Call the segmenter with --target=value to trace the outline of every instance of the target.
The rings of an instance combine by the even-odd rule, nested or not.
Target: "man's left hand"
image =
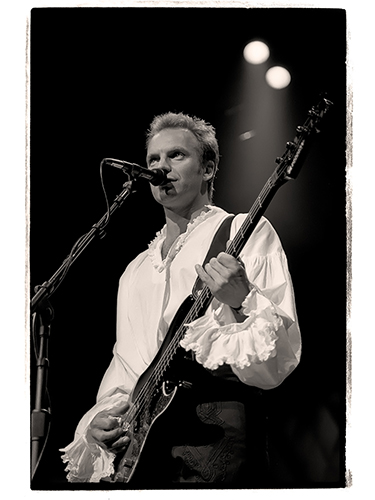
[[[251,287],[243,265],[234,257],[224,252],[220,252],[216,258],[212,258],[204,267],[198,264],[194,266],[201,281],[208,286],[214,296],[217,300],[230,306],[236,308],[240,307],[243,301],[250,291]]]

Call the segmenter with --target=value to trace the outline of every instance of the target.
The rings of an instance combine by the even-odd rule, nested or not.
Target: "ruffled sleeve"
[[[127,401],[128,397],[120,392],[112,396],[107,397],[98,402],[91,410],[84,415],[77,428],[74,441],[59,451],[64,452],[61,458],[66,464],[67,478],[69,482],[98,482],[114,473],[114,468],[113,463],[115,454],[93,443],[87,441],[86,434],[87,429],[94,416],[101,411],[108,410],[121,405]]]
[[[243,383],[265,389],[270,389],[280,384],[294,369],[299,363],[301,351],[301,340],[295,307],[294,294],[286,258],[277,235],[268,221],[263,217],[241,254],[241,258],[244,263],[248,278],[253,287],[241,306],[246,319],[241,323],[237,323],[229,306],[220,303],[215,299],[206,315],[187,325],[186,333],[181,342],[182,347],[195,353],[196,360],[208,369],[213,370],[226,363]],[[241,221],[237,220],[237,227]]]
[[[197,361],[207,369],[214,370],[225,363],[229,364],[234,367],[242,369],[254,363],[261,363],[276,355],[276,342],[278,338],[276,332],[282,324],[282,320],[277,314],[271,303],[264,297],[256,293],[254,288],[242,303],[243,310],[247,317],[243,323],[233,323],[225,324],[225,314],[222,306],[203,317],[187,325],[188,329],[184,338],[181,342],[181,346],[188,350],[194,351]]]

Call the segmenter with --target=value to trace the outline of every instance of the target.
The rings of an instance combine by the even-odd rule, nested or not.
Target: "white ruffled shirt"
[[[168,330],[169,325],[182,302],[191,292],[197,276],[194,266],[204,261],[214,235],[224,218],[228,216],[227,212],[217,207],[208,206],[188,226],[186,232],[180,235],[163,261],[161,251],[166,232],[165,226],[150,244],[148,249],[137,256],[129,265],[120,279],[117,308],[117,339],[113,351],[113,359],[102,380],[97,397],[97,404],[83,416],[77,428],[74,441],[64,449],[63,461],[67,463],[68,481],[95,482],[112,474],[114,454],[92,443],[88,443],[85,436],[87,427],[98,412],[122,404],[127,400],[139,377],[153,360]],[[244,264],[252,289],[242,304],[244,313],[247,317],[243,323],[237,323],[230,307],[214,299],[204,316],[190,323],[181,344],[184,349],[194,351],[196,360],[211,371],[224,363],[228,364],[239,379],[246,384],[265,389],[276,388],[299,363],[301,351],[301,341],[291,280],[285,255],[278,237],[268,220],[263,216],[242,251],[240,257]],[[230,236],[232,240],[247,215],[239,214],[233,219]]]

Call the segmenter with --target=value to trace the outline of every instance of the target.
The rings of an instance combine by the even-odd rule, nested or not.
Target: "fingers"
[[[130,437],[126,436],[122,436],[114,442],[112,444],[110,448],[110,450],[118,452],[124,451],[128,446],[130,442]]]
[[[209,274],[205,271],[201,265],[197,264],[195,267],[197,273],[199,277],[205,285],[206,284],[212,290],[215,283],[214,281]]]
[[[244,264],[240,258],[239,257],[237,258],[227,253],[223,252],[220,252],[217,257],[217,261],[225,267],[232,270],[237,270],[244,269]]]
[[[123,446],[127,444],[129,438],[125,439],[123,426],[125,419],[125,414],[129,407],[129,404],[125,404],[108,410],[101,411],[94,417],[89,426],[88,433],[97,443],[108,448],[112,448],[116,442],[118,446]]]
[[[216,258],[213,258],[203,267],[197,264],[196,269],[197,273],[202,282],[209,287],[216,299],[232,307],[239,307],[250,290],[249,282],[244,268],[243,264],[234,257],[224,252],[220,252]]]
[[[94,427],[99,427],[105,429],[112,429],[122,425],[124,421],[124,417],[126,413],[129,408],[129,403],[124,404],[113,408],[109,410],[104,410],[98,413],[94,418],[90,424]]]
[[[119,406],[115,406],[106,412],[110,415],[123,415],[129,408],[129,403],[125,403]]]
[[[124,430],[121,428],[110,430],[106,430],[101,428],[95,427],[90,426],[86,434],[88,441],[92,441],[98,443],[102,447],[107,448],[111,448],[112,444],[124,436]]]
[[[106,430],[111,430],[122,426],[123,421],[122,421],[121,417],[116,417],[109,415],[105,412],[102,412],[97,414],[94,418],[91,423],[91,427],[94,428],[100,428]]]
[[[197,265],[196,269],[200,279],[210,287],[215,284],[221,286],[227,283],[232,279],[244,277],[245,273],[243,265],[234,257],[222,251],[216,258],[212,258],[204,267]]]

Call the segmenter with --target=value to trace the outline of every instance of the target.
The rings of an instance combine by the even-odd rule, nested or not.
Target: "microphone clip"
[[[138,177],[144,178],[149,181],[152,185],[157,186],[162,184],[166,182],[167,178],[166,179],[167,173],[165,170],[160,168],[156,169],[152,169],[145,168],[135,163],[131,163],[126,161],[109,158],[105,158],[103,161],[107,164],[120,169],[130,177],[130,178],[135,179],[140,178]]]

